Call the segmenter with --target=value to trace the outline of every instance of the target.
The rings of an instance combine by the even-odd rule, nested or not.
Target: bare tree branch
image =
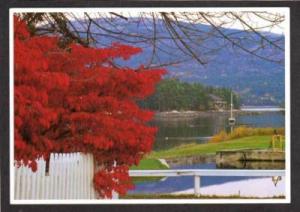
[[[203,65],[209,62],[211,56],[217,53],[231,44],[246,53],[253,56],[266,61],[282,65],[283,60],[275,58],[284,52],[284,36],[269,37],[260,31],[277,27],[283,22],[285,17],[277,13],[252,11],[230,12],[174,12],[168,13],[164,12],[156,13],[152,12],[148,13],[144,12],[138,13],[133,16],[129,13],[117,12],[96,13],[94,14],[84,13],[82,17],[76,13],[26,13],[20,14],[25,18],[33,33],[44,34],[52,33],[57,34],[61,34],[66,41],[64,42],[74,41],[84,46],[96,45],[105,46],[111,45],[104,41],[109,39],[139,46],[150,52],[146,67],[162,64],[172,64],[172,62],[181,61],[192,59]],[[162,61],[159,54],[165,54],[173,61]],[[229,30],[227,29],[239,24],[244,30]],[[253,21],[253,16],[265,23],[263,24],[258,24]],[[273,50],[267,54],[263,50],[268,47]],[[129,26],[135,26],[138,30],[133,32]],[[209,42],[216,38],[219,42]],[[252,43],[251,48],[244,44]],[[199,27],[200,24],[208,27]]]

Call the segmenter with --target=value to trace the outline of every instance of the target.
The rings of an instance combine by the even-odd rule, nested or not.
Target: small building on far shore
[[[210,106],[210,109],[219,111],[223,111],[227,109],[227,102],[222,99],[221,97],[211,94],[208,96],[211,98],[212,102]]]

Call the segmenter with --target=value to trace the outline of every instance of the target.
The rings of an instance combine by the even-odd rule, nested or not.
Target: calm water
[[[227,124],[229,114],[213,113],[203,117],[188,119],[178,119],[174,120],[158,119],[154,120],[152,124],[158,126],[159,130],[156,139],[154,147],[155,150],[165,149],[179,145],[194,142],[203,143],[207,142],[208,138],[222,130],[228,130],[229,128]],[[134,190],[129,191],[129,193],[167,193],[185,190],[194,187],[194,180],[192,176],[185,176],[183,177],[168,177],[161,181],[140,183],[136,184]],[[254,127],[284,127],[284,112],[262,112],[264,113],[250,114],[243,114],[235,115],[236,119],[236,126],[244,125]],[[247,179],[251,177],[201,177],[201,187],[202,187]],[[217,168],[215,163],[209,163],[205,164],[199,164],[171,167],[175,169],[215,169]]]
[[[152,123],[152,125],[157,126],[159,130],[157,134],[156,139],[154,145],[154,150],[158,150],[170,148],[181,144],[192,143],[196,142],[201,143],[205,143],[213,135],[223,130],[229,130],[228,121],[229,114],[221,113],[210,113],[202,117],[193,118],[171,119],[155,119]],[[264,113],[246,114],[238,114],[234,115],[236,118],[236,126],[244,125],[254,127],[284,127],[284,112],[262,112]]]

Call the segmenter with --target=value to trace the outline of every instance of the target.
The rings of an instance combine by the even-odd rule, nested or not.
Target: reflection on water
[[[156,139],[154,145],[154,150],[158,150],[170,148],[181,144],[192,143],[196,142],[201,143],[205,143],[213,135],[223,130],[229,131],[229,127],[227,121],[230,114],[224,113],[217,113],[208,113],[201,117],[191,118],[161,119],[157,118],[152,121],[151,125],[157,126],[159,130],[157,134]],[[254,127],[284,127],[284,112],[262,112],[264,113],[240,114],[236,114],[236,126],[244,125]]]

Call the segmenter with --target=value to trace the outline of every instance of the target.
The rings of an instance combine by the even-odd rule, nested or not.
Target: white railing
[[[46,170],[46,162],[42,159],[37,160],[38,167],[36,172],[32,172],[30,168],[24,166],[16,167],[15,165],[15,171],[14,194],[15,200],[29,200],[52,199],[57,199],[61,200],[66,199],[97,199],[97,196],[93,186],[94,165],[93,156],[90,154],[73,153],[65,154],[54,154],[56,153],[50,155],[49,170]],[[117,198],[117,194],[113,193],[113,198]]]
[[[237,176],[266,177],[270,177],[285,176],[285,170],[243,170],[217,169],[219,170],[211,169],[181,169],[177,170],[130,170],[129,173],[131,177],[169,177],[190,176],[194,176],[194,194],[196,195],[200,195],[200,187],[201,177],[204,176]]]

